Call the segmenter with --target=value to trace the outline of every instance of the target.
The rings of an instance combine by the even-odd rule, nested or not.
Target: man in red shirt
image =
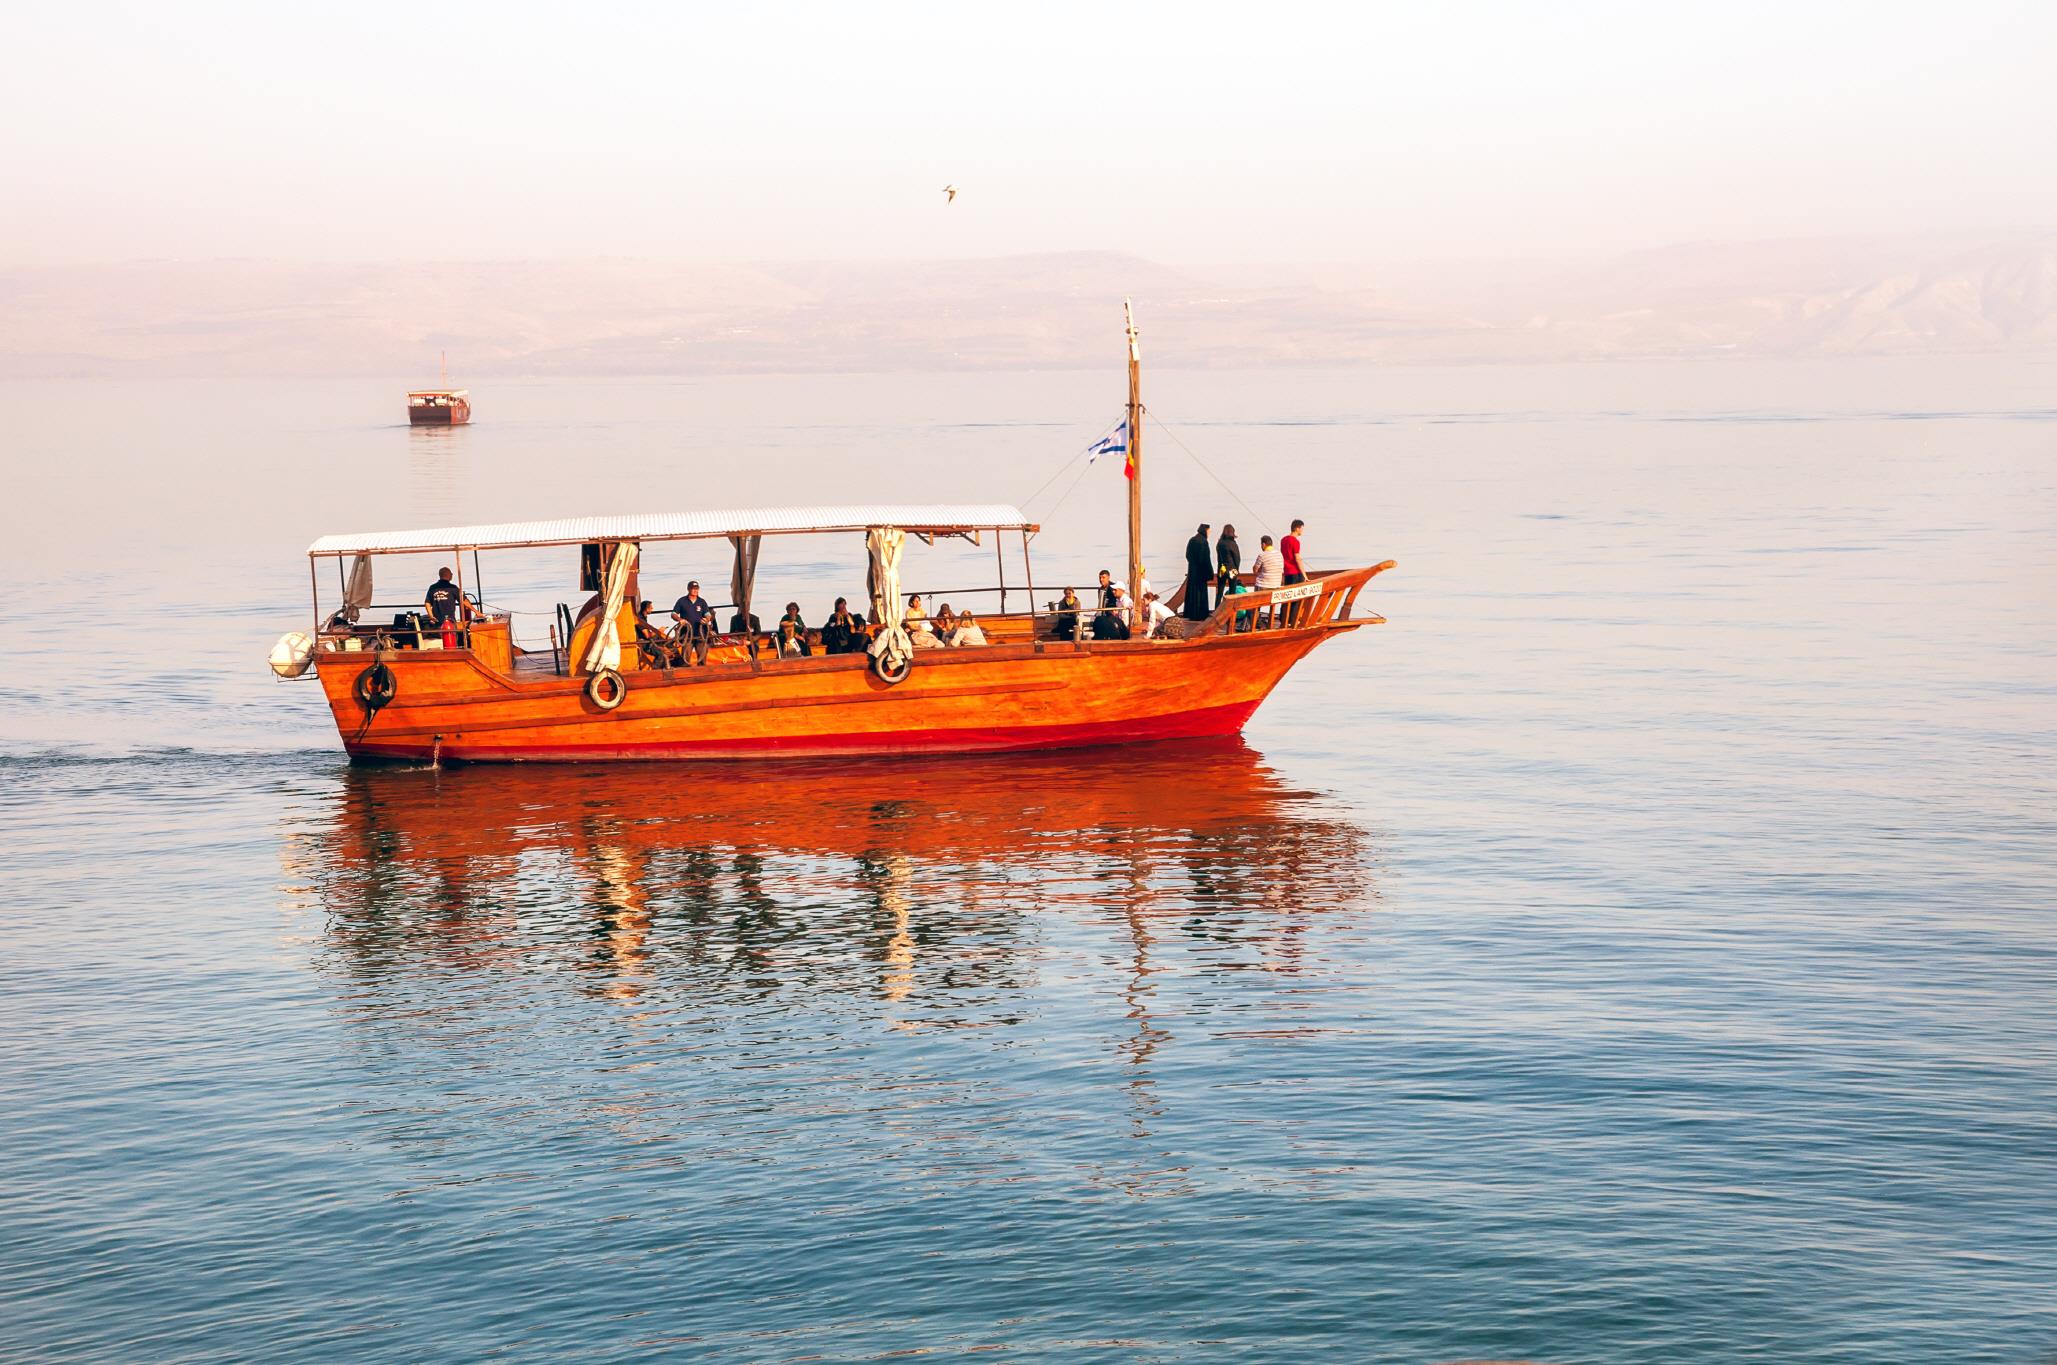
[[[1302,564],[1300,534],[1305,524],[1303,520],[1295,519],[1291,524],[1290,532],[1281,541],[1280,548],[1284,563],[1284,585],[1291,585],[1305,581],[1306,575]]]

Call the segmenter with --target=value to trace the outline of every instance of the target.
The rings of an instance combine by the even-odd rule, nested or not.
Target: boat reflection
[[[1230,967],[1297,972],[1312,921],[1373,900],[1366,833],[1313,793],[1293,789],[1240,739],[1118,749],[882,764],[454,768],[444,771],[351,768],[342,774],[336,817],[314,827],[310,888],[327,916],[326,947],[346,972],[381,975],[410,966],[533,971],[540,963],[575,970],[588,989],[627,1003],[661,987],[699,998],[807,990],[858,994],[889,1007],[927,1001],[923,1024],[973,1021],[979,1004],[1020,989],[1036,969],[1034,946],[1060,933],[1044,916],[1067,911],[1120,929],[1139,1062],[1156,1043],[1148,1018],[1152,945],[1169,936],[1215,944]]]

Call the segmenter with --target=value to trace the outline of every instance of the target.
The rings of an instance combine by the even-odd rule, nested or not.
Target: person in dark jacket
[[[1076,638],[1079,632],[1079,615],[1083,605],[1072,587],[1067,586],[1062,596],[1055,604],[1055,638],[1068,641]]]
[[[636,640],[643,667],[668,668],[681,662],[681,653],[669,635],[652,624],[648,618],[654,604],[647,600],[638,602],[636,610]]]
[[[861,633],[861,625],[849,612],[846,598],[840,597],[835,600],[834,610],[822,628],[821,635],[824,654],[836,655],[854,652],[856,642]]]
[[[1215,606],[1219,605],[1235,583],[1239,582],[1242,564],[1239,545],[1233,525],[1226,523],[1216,547],[1215,560],[1216,568],[1215,583],[1216,589]]]
[[[1186,563],[1187,567],[1183,613],[1188,620],[1203,621],[1211,614],[1210,586],[1216,577],[1216,565],[1209,542],[1210,526],[1203,522],[1186,546]]]
[[[1101,640],[1128,640],[1131,634],[1123,587],[1111,581],[1111,577],[1104,569],[1101,573],[1100,601],[1102,608],[1093,619],[1091,630],[1093,638]]]

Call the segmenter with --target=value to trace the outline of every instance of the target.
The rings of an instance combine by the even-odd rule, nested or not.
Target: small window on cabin
[[[580,591],[597,592],[602,591],[603,579],[601,548],[598,543],[588,543],[581,546]]]

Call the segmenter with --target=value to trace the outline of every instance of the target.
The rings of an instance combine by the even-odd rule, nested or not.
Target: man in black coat
[[[1186,547],[1186,580],[1183,613],[1187,620],[1205,621],[1211,613],[1210,587],[1216,575],[1212,551],[1209,541],[1210,524],[1201,523]]]

